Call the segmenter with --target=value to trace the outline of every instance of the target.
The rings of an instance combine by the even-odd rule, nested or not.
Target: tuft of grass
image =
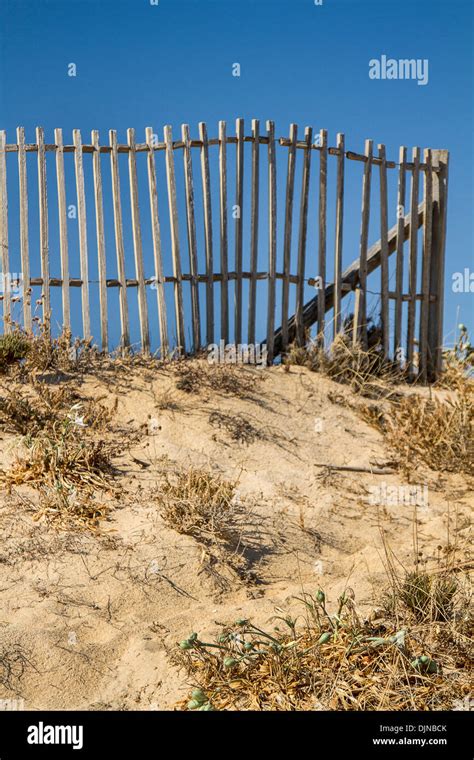
[[[324,348],[317,339],[308,341],[303,347],[299,347],[295,344],[291,345],[285,360],[285,364],[294,364],[306,367],[312,371],[321,373],[339,383],[349,385],[353,392],[365,396],[376,397],[389,395],[385,386],[400,381],[403,375],[396,364],[385,360],[378,344],[372,346],[365,350],[359,344],[353,345],[348,340],[346,334],[340,334],[334,341],[329,349]]]
[[[37,383],[26,391],[18,388],[7,389],[6,395],[0,398],[0,424],[6,431],[21,434],[20,447],[15,460],[8,470],[0,472],[0,484],[10,491],[15,487],[26,485],[33,487],[39,493],[38,515],[69,526],[74,520],[92,529],[96,528],[99,520],[106,517],[109,510],[104,501],[105,495],[117,496],[118,490],[114,481],[115,470],[112,464],[113,445],[95,435],[96,431],[105,429],[109,421],[111,413],[95,399],[77,401],[78,396],[66,386],[53,388]]]
[[[454,397],[443,400],[436,398],[428,398],[415,394],[405,397],[394,405],[379,421],[390,446],[398,455],[401,467],[407,471],[412,471],[414,462],[420,461],[434,470],[474,474],[474,387],[472,383],[461,385]]]
[[[190,394],[198,394],[205,390],[249,400],[255,400],[256,373],[247,372],[236,366],[225,364],[210,364],[204,361],[186,359],[175,363],[172,368],[176,376],[176,388]],[[259,372],[258,377],[262,380],[265,376]]]
[[[162,508],[162,516],[165,522],[177,532],[199,537],[219,539],[229,543],[235,537],[236,497],[236,483],[231,482],[200,469],[192,468],[187,471],[171,475],[166,473],[158,490],[158,495]]]
[[[399,599],[406,608],[412,612],[419,621],[448,621],[452,616],[456,594],[460,588],[456,577],[452,572],[441,575],[433,575],[418,569],[406,574],[397,591]]]
[[[26,358],[30,349],[30,342],[25,334],[18,330],[0,336],[0,373],[5,373],[11,365],[18,364]]]
[[[257,429],[251,422],[242,415],[230,415],[215,411],[209,415],[209,424],[220,429],[224,429],[233,441],[237,441],[249,445],[253,443],[257,440],[261,440],[265,437],[261,430]]]

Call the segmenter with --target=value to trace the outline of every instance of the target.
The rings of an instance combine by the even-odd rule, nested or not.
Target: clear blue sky
[[[397,160],[399,144],[451,150],[446,278],[445,336],[452,340],[456,314],[474,330],[473,294],[451,292],[452,274],[467,267],[473,272],[473,0],[324,0],[322,7],[308,0],[160,0],[156,7],[146,0],[2,0],[0,12],[0,129],[7,129],[7,142],[16,142],[15,128],[23,124],[29,142],[35,142],[34,127],[44,126],[47,142],[54,142],[53,129],[62,126],[66,143],[72,143],[71,129],[81,128],[83,142],[90,142],[90,129],[100,129],[102,142],[107,142],[109,128],[117,128],[120,142],[126,142],[126,127],[135,127],[138,141],[144,141],[144,128],[151,125],[162,139],[163,124],[171,124],[177,140],[182,122],[189,123],[196,138],[198,121],[206,121],[211,138],[217,135],[217,121],[226,120],[232,135],[236,117],[244,117],[248,134],[251,118],[275,120],[277,136],[287,135],[290,122],[298,123],[301,137],[306,125],[329,130],[329,145],[335,145],[337,131],[345,132],[347,149],[362,153],[366,137],[386,144],[388,158]],[[415,81],[372,81],[368,75],[369,60],[381,57],[429,59],[429,83],[422,87]],[[344,265],[358,256],[362,163],[348,162]],[[318,154],[314,154],[307,259],[317,257],[317,180]],[[53,153],[48,155],[52,263],[59,275]],[[108,276],[115,277],[115,251],[109,199],[105,198]],[[78,276],[77,221],[68,220],[72,274]],[[30,174],[32,253],[38,258],[34,174]],[[332,257],[334,213],[333,178],[329,180],[328,256]],[[283,217],[285,154],[279,148],[279,215]],[[149,219],[143,218],[146,273],[152,275]],[[165,201],[160,205],[167,273],[171,274]],[[12,260],[18,253],[15,199],[10,200]],[[93,206],[88,197],[90,258],[96,255]],[[125,209],[128,276],[134,276],[132,243]],[[390,224],[394,224],[396,171],[390,172]],[[260,268],[265,270],[266,222],[262,206]],[[117,338],[116,294],[109,290],[113,315],[111,330],[112,343]],[[9,191],[15,192],[15,156],[8,155]],[[248,191],[246,186],[244,262],[248,261]],[[136,295],[130,292],[133,337],[137,339]],[[155,300],[152,292],[149,301],[153,339],[157,336]],[[187,257],[185,217],[180,207],[182,256]],[[80,327],[79,292],[73,293],[74,326]],[[72,168],[67,179],[68,203],[75,203]],[[218,205],[214,206],[215,257],[218,261]],[[370,243],[380,237],[376,213],[370,228]],[[121,165],[123,193],[128,193],[126,157]],[[264,336],[264,305],[259,305],[259,338]],[[241,77],[232,77],[232,63],[241,64]],[[77,65],[77,77],[67,76],[70,62]],[[148,217],[148,200],[143,194],[142,217]],[[181,153],[177,154],[178,180],[182,181]],[[196,185],[200,184],[198,156],[194,165]],[[296,214],[292,255],[295,262],[297,223]],[[92,292],[92,306],[97,314],[97,293]],[[229,200],[231,204],[234,190],[231,170]],[[199,226],[200,263],[203,259],[201,230]],[[230,223],[230,250],[232,262],[233,229]],[[144,166],[139,169],[140,181],[145,182]],[[98,336],[98,321],[95,315],[92,326]],[[59,289],[52,304],[58,308]],[[378,193],[378,175],[374,182],[374,193]],[[90,169],[86,166],[86,181],[90,181]],[[110,179],[104,166],[104,184]],[[296,179],[299,193],[300,167]]]

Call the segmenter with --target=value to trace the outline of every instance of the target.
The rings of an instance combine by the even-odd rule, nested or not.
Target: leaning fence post
[[[432,231],[430,277],[430,296],[434,296],[436,300],[429,302],[428,339],[428,376],[431,381],[439,374],[442,368],[443,320],[444,294],[445,252],[449,159],[449,152],[445,150],[432,150],[433,177],[432,198]]]

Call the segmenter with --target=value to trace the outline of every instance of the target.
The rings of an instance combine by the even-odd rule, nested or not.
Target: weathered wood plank
[[[203,200],[205,242],[206,272],[207,279],[206,284],[206,342],[208,346],[214,343],[214,307],[213,274],[213,244],[211,192],[207,127],[205,123],[201,122],[199,126],[200,139],[202,143],[201,150],[201,169]]]
[[[184,163],[184,172],[186,196],[186,208],[187,232],[189,256],[191,279],[191,305],[193,346],[194,354],[200,350],[201,342],[199,293],[197,276],[198,272],[197,246],[195,216],[194,189],[191,150],[191,142],[189,125],[183,123],[182,128],[182,139],[184,143],[183,159]]]
[[[305,127],[305,137],[306,149],[304,153],[300,209],[298,251],[296,298],[295,314],[296,324],[296,330],[295,334],[297,345],[303,345],[305,337],[305,328],[303,315],[304,301],[304,281],[307,235],[307,226],[311,157],[312,127]]]
[[[269,234],[268,292],[267,313],[267,336],[266,340],[267,362],[271,365],[274,355],[274,335],[275,313],[276,268],[277,218],[276,164],[275,149],[275,127],[274,122],[270,120],[266,122],[268,142],[268,212]]]
[[[9,250],[8,223],[8,206],[7,183],[6,152],[5,153],[6,139],[6,132],[2,130],[0,133],[0,236],[1,258],[3,281],[3,288],[0,288],[0,292],[3,302],[3,329],[5,333],[11,332],[11,296],[12,274],[10,269]]]
[[[59,223],[60,252],[62,287],[62,303],[63,325],[64,329],[70,330],[71,324],[70,318],[69,259],[67,221],[67,208],[64,163],[64,151],[62,129],[57,128],[54,132],[57,147],[56,154],[56,167]]]
[[[378,148],[380,163],[380,229],[381,251],[381,315],[382,343],[384,358],[389,359],[389,341],[390,335],[388,286],[389,282],[388,248],[388,206],[387,183],[386,156],[386,149],[384,144],[379,144]]]
[[[430,294],[435,297],[435,301],[430,303],[428,332],[429,350],[429,379],[436,379],[442,370],[444,289],[446,229],[449,173],[449,152],[445,150],[432,150],[433,178],[432,197],[433,195],[432,236],[430,278]]]
[[[337,160],[336,201],[336,220],[335,243],[334,278],[334,329],[333,334],[335,339],[341,328],[341,282],[342,266],[343,244],[343,226],[344,204],[344,179],[345,157],[345,136],[341,133],[337,133],[337,148],[339,152]]]
[[[399,168],[397,198],[397,232],[396,255],[396,298],[395,311],[394,334],[394,344],[395,358],[398,362],[402,359],[401,352],[403,351],[402,342],[402,318],[403,284],[404,256],[404,230],[405,208],[406,182],[406,166],[407,150],[405,146],[401,146],[399,150]]]
[[[283,273],[284,277],[282,291],[282,350],[285,351],[288,344],[288,333],[287,328],[289,312],[289,293],[291,258],[292,228],[296,156],[297,124],[291,124],[288,151],[286,191],[285,218],[283,256]]]
[[[259,120],[253,118],[252,123],[252,135],[253,139],[252,150],[252,174],[251,183],[252,187],[251,208],[251,235],[250,266],[251,276],[249,286],[249,304],[248,327],[248,344],[255,345],[255,333],[257,282],[256,275],[258,265],[258,236],[259,214],[259,178],[260,164],[259,166],[260,127]]]
[[[229,316],[228,293],[228,223],[227,192],[227,163],[226,140],[226,121],[219,121],[219,163],[220,185],[220,263],[222,276],[221,289],[221,325],[220,327],[221,337],[227,344],[229,337]]]
[[[422,382],[426,382],[428,374],[428,329],[430,285],[430,274],[431,260],[433,200],[432,195],[433,185],[433,181],[431,169],[432,159],[431,150],[425,148],[424,155],[424,161],[428,168],[424,173],[424,188],[425,222],[423,230],[422,278],[421,283],[422,297],[420,317],[420,334],[419,343],[420,365],[420,375]]]
[[[99,287],[99,301],[101,332],[101,347],[104,352],[108,352],[108,322],[107,299],[106,276],[106,262],[105,241],[103,199],[101,163],[99,139],[99,133],[96,129],[91,132],[91,141],[94,148],[93,161],[94,195],[96,223],[96,230],[98,265]]]
[[[418,207],[420,148],[413,148],[413,161],[414,167],[411,180],[411,219],[409,247],[409,290],[410,300],[408,304],[407,339],[407,366],[409,375],[413,375],[415,371],[414,362],[414,349],[416,306],[416,299],[415,301],[417,278],[417,230],[414,222]]]
[[[79,130],[73,129],[73,141],[76,149],[74,154],[75,164],[76,185],[78,209],[79,245],[81,278],[83,282],[81,291],[82,307],[83,335],[86,341],[91,340],[89,293],[88,258],[86,207],[84,180],[82,146],[81,135]]]
[[[156,170],[154,151],[154,135],[152,127],[146,127],[146,143],[148,147],[147,163],[150,205],[154,257],[155,275],[155,281],[153,285],[156,290],[160,337],[160,354],[162,358],[166,358],[169,348],[167,317],[164,285],[162,252],[161,235],[159,215]]]
[[[182,274],[180,254],[179,229],[175,169],[171,126],[167,125],[164,129],[164,138],[166,145],[166,160],[168,195],[172,248],[173,272],[176,279],[174,286],[175,307],[177,338],[177,351],[184,354],[186,350],[185,343],[184,318],[182,284]]]
[[[130,345],[130,334],[128,304],[126,280],[125,259],[123,236],[122,212],[121,205],[120,182],[116,130],[109,130],[109,141],[111,149],[111,168],[113,203],[114,213],[114,225],[116,249],[118,278],[120,285],[120,302],[121,338],[121,347],[123,351],[126,351]]]
[[[236,345],[242,344],[242,269],[243,247],[243,189],[244,167],[244,119],[238,118],[236,121],[236,135],[237,139],[236,158],[236,203],[238,215],[235,221],[236,225],[235,230],[235,269],[237,273],[237,278],[235,284],[235,312],[234,327],[235,341]]]
[[[319,138],[320,154],[319,191],[318,258],[318,275],[320,279],[321,288],[319,292],[318,307],[318,321],[317,334],[320,345],[324,346],[325,320],[325,312],[326,262],[327,213],[327,147],[327,130],[321,128]]]
[[[360,287],[356,287],[354,294],[354,311],[352,329],[352,344],[353,348],[357,347],[359,333],[360,331],[360,313],[361,291]]]
[[[133,240],[136,277],[138,282],[138,302],[141,343],[144,354],[148,355],[150,351],[150,343],[147,298],[144,276],[143,254],[141,230],[139,206],[139,200],[136,161],[135,140],[135,131],[132,127],[127,130],[127,137],[129,148],[129,178]]]
[[[28,197],[27,174],[25,143],[25,133],[23,127],[17,127],[18,154],[19,188],[19,210],[20,232],[20,249],[23,285],[23,323],[25,331],[30,333],[32,329],[31,306],[30,268],[29,251],[28,220]]]
[[[46,166],[44,140],[44,131],[42,127],[36,127],[36,137],[38,149],[38,175],[39,209],[40,247],[41,273],[43,279],[42,298],[42,315],[44,327],[49,332],[51,312],[50,303],[49,278],[49,244],[48,221],[47,188]]]
[[[358,337],[363,348],[367,348],[367,258],[370,210],[371,175],[372,165],[373,141],[369,139],[365,141],[365,156],[367,160],[364,165],[362,200],[362,213],[360,243],[360,271],[359,278],[361,291],[360,300],[360,315]]]

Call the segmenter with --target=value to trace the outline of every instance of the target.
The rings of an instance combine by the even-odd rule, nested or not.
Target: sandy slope
[[[177,390],[172,372],[139,370],[121,379],[86,377],[80,393],[105,399],[105,403],[115,407],[114,422],[133,443],[118,459],[127,492],[98,536],[77,531],[59,532],[33,519],[34,511],[28,501],[36,496],[24,488],[0,501],[0,651],[21,652],[27,659],[14,661],[8,689],[0,685],[0,698],[23,697],[28,709],[144,709],[171,708],[187,691],[184,675],[171,665],[165,649],[194,630],[211,635],[219,623],[246,616],[265,623],[277,607],[288,608],[295,594],[323,586],[331,604],[346,584],[354,590],[359,609],[367,613],[375,604],[385,578],[381,530],[400,561],[409,566],[412,560],[412,509],[405,506],[378,507],[370,503],[368,492],[373,484],[403,484],[401,476],[327,470],[315,463],[364,467],[391,462],[380,434],[341,401],[350,395],[343,387],[301,368],[241,369],[248,381],[249,399],[235,398],[207,390],[197,394]],[[193,538],[176,533],[164,524],[153,491],[165,454],[172,462],[203,467],[238,482],[239,499],[252,511],[242,544],[247,570],[246,577],[217,562]],[[429,485],[429,507],[419,511],[421,548],[434,562],[438,545],[445,545],[449,510],[451,539],[456,537],[461,547],[467,542],[469,499],[463,478],[422,471],[412,481]],[[258,437],[245,443],[236,441],[215,420],[215,413],[249,421]],[[2,459],[12,456],[13,437],[4,435],[0,441]],[[159,409],[171,400],[177,408]]]

